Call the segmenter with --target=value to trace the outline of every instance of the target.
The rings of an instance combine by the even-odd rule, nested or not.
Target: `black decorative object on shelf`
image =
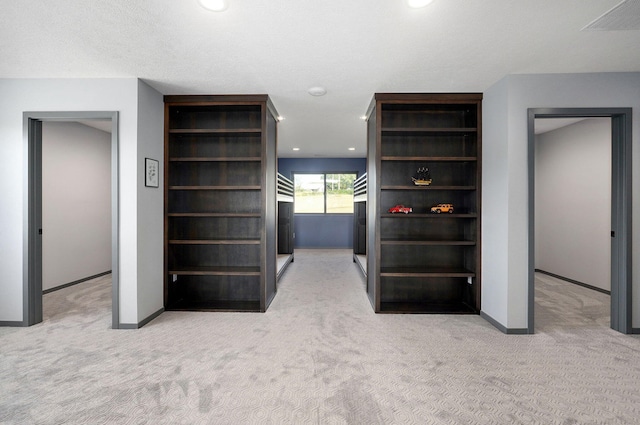
[[[412,178],[414,185],[419,186],[429,186],[432,182],[429,169],[428,167],[419,167],[416,172]]]

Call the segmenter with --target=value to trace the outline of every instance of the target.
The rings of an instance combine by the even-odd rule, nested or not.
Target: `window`
[[[294,198],[294,205],[295,213],[315,213],[319,214],[330,213],[353,213],[353,183],[357,177],[357,173],[293,173],[295,187]]]

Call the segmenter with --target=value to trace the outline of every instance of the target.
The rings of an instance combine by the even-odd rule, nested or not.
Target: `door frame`
[[[118,149],[119,141],[118,111],[79,111],[73,112],[66,111],[62,112],[23,112],[25,157],[26,161],[24,183],[24,214],[23,255],[23,326],[30,326],[43,321],[42,292],[42,122],[54,121],[59,122],[68,122],[80,120],[107,120],[112,122],[111,143],[111,192],[112,228],[112,328],[116,329],[120,328],[119,313],[119,204]]]
[[[611,191],[611,321],[611,328],[625,334],[632,333],[632,264],[631,260],[632,202],[632,108],[528,108],[528,165],[529,219],[528,249],[529,253],[528,276],[528,333],[534,334],[535,282],[535,146],[535,118],[591,118],[602,117],[611,119],[612,184]]]

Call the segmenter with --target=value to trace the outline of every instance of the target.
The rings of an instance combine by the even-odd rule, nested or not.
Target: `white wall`
[[[145,190],[140,168],[145,158],[140,156],[147,149],[138,147],[139,134],[145,136],[144,146],[151,142],[151,138],[145,138],[152,133],[162,134],[162,115],[152,120],[145,118],[139,122],[139,114],[147,114],[141,108],[149,107],[156,111],[162,108],[162,99],[158,92],[154,97],[148,94],[154,90],[134,78],[120,79],[0,79],[0,191],[3,195],[0,211],[0,268],[3,272],[3,279],[0,285],[0,321],[19,322],[24,321],[23,302],[23,237],[25,230],[25,214],[26,146],[22,113],[26,111],[119,111],[119,168],[118,172],[119,188],[119,319],[121,324],[138,324],[142,316],[138,309],[138,297],[150,297],[156,310],[160,310],[163,290],[162,281],[154,282],[151,289],[146,281],[139,289],[138,284],[138,270],[139,262],[146,269],[163,269],[163,259],[158,250],[146,251],[139,250],[138,229],[140,217],[154,217],[163,211],[156,208],[163,196],[161,189],[144,194],[144,203],[139,194]],[[153,228],[141,233],[144,238],[151,232],[162,236],[163,228],[154,221]],[[153,141],[160,147],[153,149],[162,149],[163,141],[161,137]],[[138,99],[141,92],[147,101],[141,104]]]
[[[142,186],[138,194],[138,224],[137,228],[138,252],[137,274],[138,290],[138,323],[159,310],[164,304],[163,258],[164,234],[164,205],[163,201],[164,173],[164,109],[163,98],[161,94],[140,80],[138,86],[138,146],[137,179],[141,182]],[[151,158],[159,161],[159,188],[144,187],[144,158]]]
[[[42,169],[43,271],[42,286],[45,290],[111,270],[111,134],[78,123],[68,122],[44,122],[42,128]]]
[[[492,87],[493,95],[484,95],[483,104],[483,118],[482,129],[483,135],[482,174],[481,257],[481,311],[488,314],[495,320],[505,326],[509,322],[507,314],[509,302],[508,257],[505,253],[506,244],[508,240],[508,175],[509,169],[508,152],[508,128],[502,119],[490,119],[494,117],[505,117],[508,112],[508,105],[506,101],[508,93],[508,81],[504,79]],[[491,140],[485,135],[492,135]]]
[[[640,327],[640,171],[640,77],[640,73],[602,73],[598,74],[556,74],[507,76],[486,91],[483,112],[483,161],[482,288],[483,312],[509,330],[519,330],[528,328],[528,118],[527,108],[633,107],[632,210],[633,323],[633,327]]]
[[[611,120],[607,118],[592,118],[559,129],[538,135],[536,139],[535,196],[535,268],[610,291],[611,267]]]

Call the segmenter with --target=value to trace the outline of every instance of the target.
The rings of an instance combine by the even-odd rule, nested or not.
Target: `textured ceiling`
[[[603,30],[607,31],[628,30],[640,30],[640,0],[625,0],[585,27],[584,30]]]
[[[279,127],[279,155],[283,157],[361,157],[365,155],[365,123],[360,119],[375,92],[482,92],[506,75],[517,73],[640,71],[640,31],[584,31],[580,30],[618,4],[620,0],[437,0],[425,9],[408,9],[402,0],[234,0],[224,13],[207,12],[194,0],[68,0],[60,1],[30,0],[0,0],[0,78],[43,77],[139,77],[164,94],[269,94],[283,119]],[[306,91],[313,86],[324,86],[328,93],[322,97],[311,97]]]

